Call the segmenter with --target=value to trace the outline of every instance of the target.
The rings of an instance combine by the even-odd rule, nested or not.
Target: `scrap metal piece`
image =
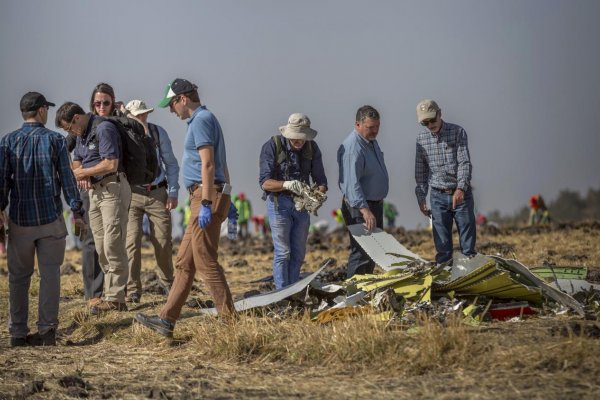
[[[600,291],[600,284],[594,284],[585,280],[577,279],[559,279],[558,280],[550,283],[549,285],[569,294],[573,294],[578,293],[584,291],[589,291],[593,290],[596,291]]]
[[[564,305],[570,308],[583,317],[585,316],[584,308],[580,303],[569,295],[558,290],[547,284],[530,271],[527,267],[515,260],[509,260],[496,256],[490,256],[493,258],[500,261],[514,272],[528,279],[541,289],[543,294]]]
[[[292,196],[294,201],[296,210],[299,211],[305,210],[311,213],[315,216],[317,216],[317,211],[327,199],[327,195],[319,190],[317,185],[310,186],[303,182],[298,182],[301,184],[302,190],[300,195],[294,193]]]
[[[294,284],[281,289],[240,300],[234,303],[235,311],[242,311],[258,307],[266,306],[280,301],[305,289],[309,285],[311,281],[315,279],[319,273],[329,266],[335,264],[335,259],[329,258],[314,272]],[[217,311],[216,308],[208,308],[206,309],[201,309],[199,313],[207,315],[217,315]]]
[[[395,269],[401,269],[402,267],[393,264],[398,264],[400,256],[409,259],[418,260],[424,262],[425,260],[402,245],[391,235],[377,227],[372,231],[367,231],[363,224],[355,224],[346,226],[356,241],[375,263],[385,270],[388,271]]]
[[[549,279],[553,280],[557,279],[578,280],[585,280],[587,276],[588,271],[587,267],[575,267],[553,266],[545,266],[541,267],[536,267],[530,268],[530,271],[539,277],[543,279]]]

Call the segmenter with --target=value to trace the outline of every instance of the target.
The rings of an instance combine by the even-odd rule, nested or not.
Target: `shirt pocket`
[[[457,170],[457,150],[456,141],[450,140],[444,144],[444,162],[446,173],[452,176],[456,176]]]

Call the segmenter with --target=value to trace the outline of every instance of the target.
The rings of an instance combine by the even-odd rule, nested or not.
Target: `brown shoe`
[[[126,304],[124,303],[109,301],[103,301],[96,305],[91,307],[90,312],[93,315],[98,315],[101,313],[111,311],[128,311]]]
[[[88,306],[92,307],[97,305],[101,303],[102,301],[102,299],[100,298],[91,298],[89,299],[88,300]]]

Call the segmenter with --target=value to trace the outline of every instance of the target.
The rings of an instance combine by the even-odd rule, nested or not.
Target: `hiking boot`
[[[134,318],[137,322],[153,330],[161,335],[169,338],[173,338],[173,331],[176,324],[162,319],[158,316],[147,316],[141,313],[137,313]]]
[[[134,293],[129,294],[126,298],[126,302],[136,304],[140,304],[141,300],[141,296],[137,293],[134,292]]]
[[[90,313],[93,315],[98,315],[105,312],[114,311],[128,311],[127,307],[125,303],[109,301],[103,301],[98,304],[90,308]]]
[[[11,337],[10,340],[10,347],[21,347],[28,346],[27,339],[24,337]]]
[[[27,335],[26,341],[29,345],[34,346],[56,346],[56,338],[55,336],[56,332],[53,328],[47,332],[43,334],[37,332],[31,335]]]

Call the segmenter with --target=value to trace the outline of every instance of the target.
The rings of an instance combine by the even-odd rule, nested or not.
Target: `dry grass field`
[[[0,398],[64,399],[77,397],[134,399],[139,398],[172,399],[214,398],[222,399],[262,398],[494,399],[520,398],[535,399],[592,399],[600,397],[600,322],[565,315],[537,317],[515,322],[492,322],[473,327],[452,319],[443,325],[424,316],[419,321],[417,330],[397,322],[380,322],[366,315],[324,325],[315,324],[302,310],[282,314],[266,311],[246,313],[235,323],[227,324],[213,317],[200,316],[197,309],[186,306],[171,342],[132,322],[133,315],[139,311],[154,313],[166,299],[160,294],[144,293],[141,305],[127,312],[114,312],[98,317],[89,314],[83,301],[79,254],[69,251],[65,261],[73,265],[73,271],[63,275],[58,346],[49,348],[9,348],[7,327],[8,289],[5,258],[0,262]],[[551,263],[568,266],[588,266],[592,277],[600,275],[600,223],[591,223],[534,228],[481,229],[478,235],[479,251],[517,259],[529,266]],[[224,238],[219,254],[235,298],[251,290],[265,289],[265,284],[248,283],[271,274],[271,250],[269,242],[229,243]],[[347,235],[334,233],[324,238],[309,240],[309,250],[303,270],[312,272],[328,257],[336,258],[340,267],[347,261]],[[397,230],[394,235],[411,250],[429,259],[434,255],[430,232]],[[31,290],[30,326],[35,331],[38,279],[34,274]],[[144,248],[144,271],[149,279],[154,267],[150,248]],[[199,281],[193,295],[201,300],[210,300]]]

